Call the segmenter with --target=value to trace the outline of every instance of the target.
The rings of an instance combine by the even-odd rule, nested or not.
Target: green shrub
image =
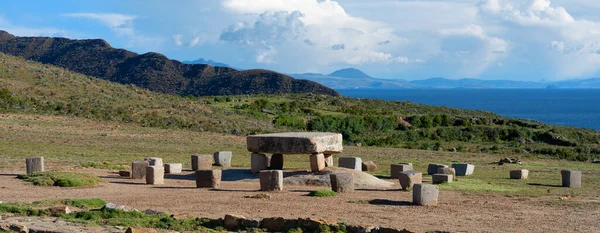
[[[83,208],[99,208],[103,207],[107,204],[104,200],[97,198],[90,198],[88,199],[66,199],[62,201],[63,204],[76,207]]]
[[[80,187],[95,186],[100,182],[100,178],[96,176],[90,174],[67,172],[38,172],[40,173],[27,174],[19,175],[18,178],[31,183],[35,185],[44,186],[74,187]]]
[[[336,196],[336,192],[335,192],[331,190],[325,189],[321,189],[323,190],[317,190],[311,191],[308,195],[308,196],[321,197],[329,197]]]

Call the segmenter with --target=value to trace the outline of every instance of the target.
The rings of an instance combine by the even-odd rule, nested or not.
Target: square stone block
[[[510,178],[513,179],[528,179],[528,175],[529,171],[526,169],[522,169],[520,170],[511,170],[510,173]]]
[[[352,174],[346,173],[332,173],[334,174],[330,174],[330,181],[332,190],[336,192],[337,193],[350,192],[354,191],[354,178]]]
[[[413,204],[415,205],[428,206],[434,206],[438,204],[439,187],[435,185],[425,184],[415,184],[413,187]]]
[[[146,183],[148,184],[157,185],[164,184],[164,167],[162,166],[150,166],[146,167]]]
[[[324,155],[325,154],[319,153],[315,153],[310,155],[310,159],[311,169],[312,172],[317,172],[323,170],[326,166]]]
[[[152,157],[148,158],[144,159],[144,160],[149,162],[150,166],[162,166],[164,165],[163,162],[162,158],[156,157]]]
[[[213,188],[218,189],[220,186],[222,175],[222,171],[220,170],[199,170],[195,172],[196,180],[196,184],[197,188]]]
[[[231,167],[232,153],[231,151],[220,151],[214,153],[214,157],[215,165],[225,167]]]
[[[439,168],[445,168],[449,167],[447,165],[439,164],[429,164],[428,166],[427,173],[430,175],[436,174]]]
[[[34,157],[30,158],[26,158],[26,170],[27,174],[31,174],[37,172],[44,172],[45,168],[44,167],[44,157]]]
[[[456,176],[456,172],[455,168],[443,167],[445,168],[438,168],[438,170],[437,174],[449,174],[454,176],[455,178]]]
[[[150,166],[148,161],[133,161],[131,167],[131,178],[134,179],[143,179],[146,175],[146,167]]]
[[[205,154],[196,154],[191,156],[192,169],[193,171],[202,170],[208,170],[212,169],[213,159],[213,155]]]
[[[563,187],[576,188],[581,188],[582,171],[568,170],[563,170],[561,171],[562,181],[562,185]]]
[[[390,177],[393,178],[400,178],[400,177],[399,173],[402,172],[408,171],[412,171],[413,169],[412,163],[397,163],[395,164],[391,164],[390,167]]]
[[[422,172],[414,171],[415,170],[411,170],[409,171],[405,171],[398,173],[400,185],[403,190],[408,190],[412,189],[415,184],[421,184],[422,182]]]
[[[267,170],[270,164],[270,158],[264,154],[256,153],[252,153],[251,156],[251,172],[253,173],[257,173],[261,171],[262,170]]]
[[[462,163],[460,164],[452,164],[452,168],[455,168],[456,170],[456,176],[468,176],[473,174],[474,170],[474,165],[470,164]]]
[[[358,171],[362,171],[362,159],[358,157],[355,157],[343,156],[338,159],[338,166],[340,167],[357,170]]]
[[[449,174],[433,174],[432,177],[432,183],[434,184],[451,183],[453,180],[453,175]]]
[[[279,191],[283,190],[283,171],[281,170],[263,170],[265,171],[260,171],[259,177],[260,183],[260,190],[263,191]]]
[[[368,162],[363,162],[361,166],[362,171],[368,172],[372,172],[376,171],[378,167],[376,163],[372,161],[366,161]]]
[[[168,163],[164,165],[165,169],[165,173],[172,174],[180,174],[182,171],[182,164],[180,163]]]

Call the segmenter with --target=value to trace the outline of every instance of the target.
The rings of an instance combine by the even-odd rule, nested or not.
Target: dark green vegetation
[[[88,198],[86,199],[75,199],[53,200],[38,201],[31,203],[23,203],[19,202],[15,203],[0,203],[0,213],[10,213],[21,216],[47,216],[52,213],[46,208],[53,207],[59,205],[63,205],[80,208],[85,210],[101,208],[106,204],[104,200],[97,198]]]
[[[297,80],[286,75],[266,70],[251,70],[239,71],[226,67],[215,67],[207,65],[190,65],[169,59],[162,54],[154,53],[148,53],[140,55],[126,50],[113,48],[105,41],[100,39],[84,40],[72,40],[64,38],[34,37],[16,37],[4,31],[0,31],[0,52],[17,56],[47,64],[55,65],[76,72],[124,84],[133,84],[153,91],[171,94],[200,96],[209,95],[229,95],[250,94],[317,93],[331,95],[340,95],[335,91],[315,82],[304,80]]]
[[[320,189],[322,190],[317,190],[311,191],[308,195],[308,196],[321,197],[331,197],[336,196],[336,192],[335,192],[331,190],[325,189]]]
[[[90,174],[69,172],[37,172],[39,173],[27,174],[23,174],[18,176],[18,178],[31,183],[35,185],[46,186],[73,187],[83,187],[96,186],[100,182],[100,178],[96,176]]]
[[[129,85],[121,85],[70,72],[56,67],[26,61],[2,54],[0,66],[0,112],[62,115],[135,124],[142,126],[217,132],[241,135],[283,131],[327,131],[343,133],[346,145],[371,146],[481,153],[516,154],[520,156],[547,156],[554,158],[584,161],[600,157],[600,133],[590,130],[548,125],[533,121],[506,118],[492,113],[421,105],[408,102],[349,98],[315,94],[200,97],[182,97],[155,93]]]

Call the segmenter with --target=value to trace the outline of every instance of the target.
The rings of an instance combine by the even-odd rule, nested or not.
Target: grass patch
[[[100,178],[96,176],[90,174],[67,172],[37,172],[39,173],[27,174],[23,174],[18,176],[18,178],[31,183],[35,185],[44,186],[74,187],[83,187],[96,186],[100,182]]]
[[[323,189],[321,190],[317,190],[311,191],[308,195],[308,196],[321,197],[332,197],[337,195],[335,191]]]
[[[66,205],[75,207],[84,208],[99,208],[103,207],[107,204],[104,200],[97,198],[91,198],[87,199],[66,199],[62,200],[62,203]]]
[[[128,168],[127,166],[114,164],[106,162],[99,163],[99,162],[90,161],[88,162],[83,163],[78,167],[87,168],[103,169],[116,170],[123,170]]]

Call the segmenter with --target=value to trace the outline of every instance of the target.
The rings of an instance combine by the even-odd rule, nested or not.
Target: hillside
[[[157,92],[182,95],[195,95],[199,96],[208,95],[265,94],[306,93],[313,93],[340,96],[338,92],[317,83],[305,80],[296,80],[286,75],[271,71],[263,70],[258,71],[254,70],[239,71],[226,67],[215,67],[203,64],[195,64],[191,65],[168,59],[164,55],[152,52],[140,55],[126,50],[113,48],[105,41],[100,39],[80,40],[72,40],[64,38],[36,37],[16,37],[4,31],[0,31],[0,52],[47,64],[55,65],[72,71],[107,80],[124,84],[132,84]]]
[[[544,156],[574,160],[586,160],[600,157],[600,133],[596,131],[549,125],[533,121],[505,118],[492,113],[422,105],[404,101],[389,101],[329,96],[316,94],[183,97],[156,93],[131,85],[123,85],[83,75],[52,66],[29,61],[0,53],[0,113],[51,114],[136,124],[141,126],[216,132],[243,135],[259,133],[287,131],[327,131],[343,133],[346,145],[377,146],[429,150],[439,150],[477,153],[481,152],[498,153],[503,157],[513,154],[518,157],[531,156]],[[289,81],[279,85],[294,85]],[[244,79],[241,75],[232,78]],[[238,87],[232,86],[232,93]]]

